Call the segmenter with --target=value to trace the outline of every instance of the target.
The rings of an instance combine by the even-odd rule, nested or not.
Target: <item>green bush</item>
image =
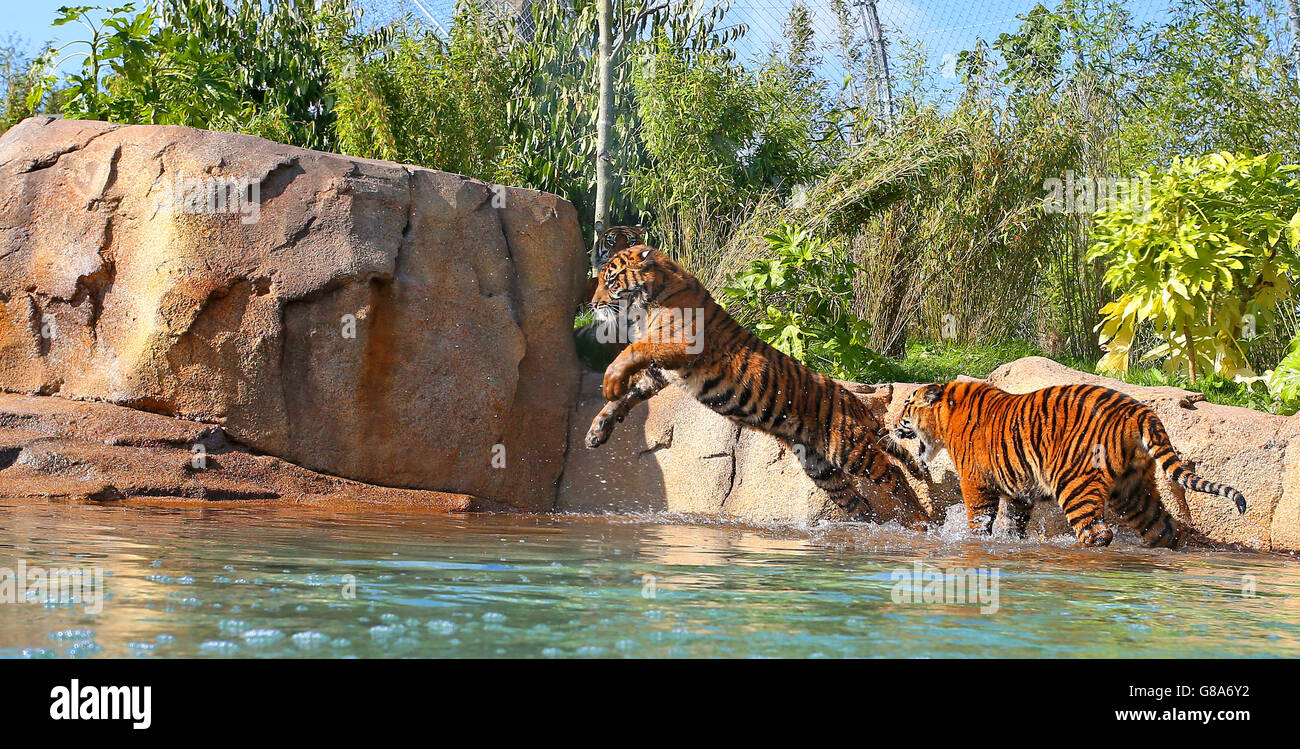
[[[752,323],[758,336],[779,350],[824,372],[840,378],[852,378],[880,367],[883,359],[869,348],[870,326],[853,313],[853,279],[860,269],[851,259],[808,231],[783,225],[766,236],[770,252],[769,257],[753,261],[746,271],[735,276],[724,292],[735,301],[735,313],[739,319]]]
[[[1101,343],[1107,352],[1097,367],[1104,371],[1126,371],[1138,327],[1149,324],[1163,342],[1143,354],[1142,361],[1163,361],[1166,371],[1183,370],[1195,384],[1198,373],[1212,373],[1227,380],[1253,377],[1245,350],[1270,318],[1278,303],[1292,295],[1294,275],[1300,271],[1300,184],[1292,175],[1299,167],[1286,164],[1278,154],[1251,157],[1218,152],[1201,158],[1176,159],[1169,172],[1155,177],[1150,201],[1124,199],[1098,214],[1090,258],[1107,262],[1106,283],[1121,296],[1102,308]]]

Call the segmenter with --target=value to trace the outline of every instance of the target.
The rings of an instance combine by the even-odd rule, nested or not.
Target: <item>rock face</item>
[[[174,127],[130,126],[40,117],[21,122],[0,138],[0,390],[99,401],[223,426],[233,440],[307,468],[374,484],[469,494],[529,509],[550,509],[563,462],[566,430],[579,376],[570,329],[586,262],[573,206],[550,194],[496,186],[438,171],[304,150],[247,136]]]
[[[799,523],[825,519],[844,519],[844,513],[807,477],[796,456],[770,436],[738,425],[706,408],[680,388],[671,385],[644,404],[635,407],[606,444],[592,451],[583,447],[583,436],[604,402],[600,394],[601,374],[586,375],[575,416],[570,422],[570,454],[557,499],[557,510],[590,512],[633,512],[656,511],[730,516],[768,522]],[[928,487],[907,477],[932,517],[958,497],[955,481]],[[894,386],[868,386],[843,383],[853,389],[877,416],[882,416],[894,398]],[[858,486],[885,521],[893,518],[898,510],[893,499],[868,484]]]
[[[500,508],[496,504],[464,495],[380,487],[316,473],[271,456],[257,455],[229,441],[220,426],[167,417],[104,403],[78,403],[59,398],[0,394],[0,496],[73,501],[120,501],[131,503],[234,501],[249,502],[268,500],[306,504],[350,505],[399,504],[440,511],[462,511]]]
[[[556,507],[576,511],[662,511],[732,516],[757,521],[804,522],[842,517],[840,511],[805,477],[796,459],[765,434],[739,428],[672,386],[634,411],[602,448],[587,451],[580,440],[601,404],[598,375],[589,375],[584,381],[570,435],[571,448]],[[1300,550],[1300,417],[1284,417],[1197,401],[1200,396],[1180,389],[1141,387],[1072,370],[1048,359],[1030,357],[1002,366],[987,381],[1011,392],[1027,392],[1054,384],[1095,383],[1123,391],[1152,406],[1163,421],[1177,450],[1201,476],[1233,485],[1247,495],[1249,507],[1244,517],[1224,498],[1184,490],[1161,476],[1159,484],[1162,501],[1174,516],[1189,524],[1210,541],[1264,550]],[[946,453],[932,464],[935,483],[911,482],[932,517],[942,520],[949,508],[960,503],[960,485]],[[898,417],[905,399],[919,385],[899,383],[879,386],[853,386],[870,409],[891,424]],[[1039,503],[1034,510],[1034,525],[1049,536],[1069,533],[1060,509],[1051,503]],[[888,500],[868,494],[874,505]]]

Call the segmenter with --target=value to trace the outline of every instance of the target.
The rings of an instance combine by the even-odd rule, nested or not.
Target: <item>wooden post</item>
[[[609,206],[611,201],[611,133],[613,117],[612,65],[611,54],[612,0],[598,0],[599,52],[599,95],[596,170],[597,185],[595,211],[595,235],[591,251],[591,262],[594,268],[597,256],[597,245],[601,234],[607,226]]]

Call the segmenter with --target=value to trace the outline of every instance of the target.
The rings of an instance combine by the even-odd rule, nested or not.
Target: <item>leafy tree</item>
[[[869,348],[870,326],[853,313],[853,281],[860,268],[842,252],[837,252],[831,244],[804,229],[783,225],[765,236],[770,252],[768,257],[753,260],[747,270],[734,276],[723,292],[737,302],[735,313],[741,319],[753,323],[757,335],[781,351],[835,377],[850,378],[880,366],[883,359]]]
[[[1175,160],[1171,170],[1154,180],[1150,204],[1126,199],[1098,214],[1090,257],[1110,263],[1104,279],[1121,296],[1103,307],[1100,339],[1106,353],[1097,367],[1104,371],[1126,371],[1138,327],[1149,323],[1163,342],[1142,355],[1142,361],[1163,360],[1165,371],[1185,370],[1193,385],[1199,371],[1233,379],[1253,376],[1246,359],[1246,348],[1281,300],[1292,294],[1295,274],[1300,271],[1300,183],[1292,176],[1299,167],[1287,165],[1279,154],[1250,157],[1228,153],[1216,153],[1201,157]]]

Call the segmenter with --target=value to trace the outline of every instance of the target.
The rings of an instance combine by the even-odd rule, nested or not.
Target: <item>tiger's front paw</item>
[[[615,421],[614,414],[608,405],[593,419],[584,441],[587,448],[594,449],[607,441],[612,431]]]
[[[1078,541],[1081,546],[1088,547],[1103,547],[1109,545],[1113,539],[1113,532],[1104,522],[1098,522],[1078,533]]]
[[[598,417],[591,425],[585,437],[584,442],[587,448],[592,449],[596,448],[607,441],[612,431],[612,424],[606,419],[602,419]]]
[[[615,401],[620,399],[627,393],[629,385],[628,379],[617,374],[612,374],[607,371],[603,378],[602,391],[603,397],[608,401]]]

